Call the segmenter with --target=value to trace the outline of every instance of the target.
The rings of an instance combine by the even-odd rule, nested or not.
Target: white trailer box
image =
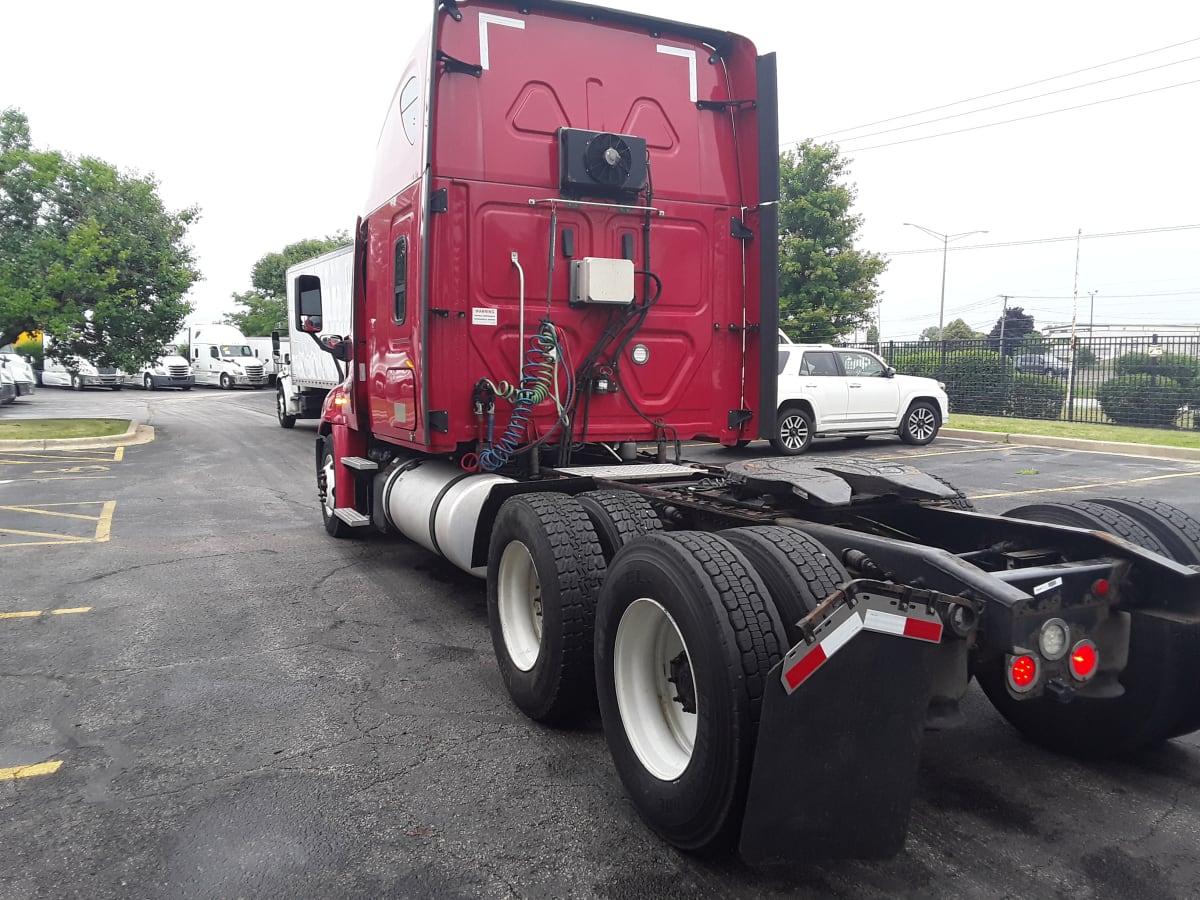
[[[298,301],[296,286],[299,276],[314,275],[320,277],[322,290],[322,310],[321,333],[350,334],[352,330],[353,246],[348,245],[289,267],[286,276],[288,328],[291,363],[283,367],[278,376],[277,399],[277,413],[281,427],[292,428],[297,418],[319,418],[326,394],[343,380],[332,356],[320,348],[311,335],[303,330],[303,312]]]

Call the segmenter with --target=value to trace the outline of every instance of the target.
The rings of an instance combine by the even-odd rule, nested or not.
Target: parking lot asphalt
[[[44,389],[19,414],[128,416],[156,428],[153,443],[101,450],[0,453],[0,696],[0,897],[731,897],[1195,897],[1200,825],[1200,740],[1188,735],[1127,763],[1088,763],[1057,757],[1023,741],[972,688],[963,728],[927,734],[906,850],[891,861],[820,862],[766,875],[731,860],[701,861],[669,848],[640,823],[612,769],[596,715],[574,730],[549,729],[526,720],[509,702],[493,661],[482,585],[412,544],[383,538],[335,542],[321,528],[313,474],[313,423],[279,429],[270,392],[80,393]],[[907,462],[955,482],[986,513],[1027,503],[1104,496],[1155,497],[1200,517],[1200,463],[941,439],[922,449],[878,437],[858,446],[830,440],[814,444],[813,457],[852,455]],[[769,453],[758,442],[743,450],[688,445],[687,457],[722,462]],[[808,776],[801,747],[794,777]]]

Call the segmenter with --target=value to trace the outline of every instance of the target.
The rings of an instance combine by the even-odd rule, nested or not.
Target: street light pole
[[[946,272],[948,252],[948,243],[975,234],[987,234],[988,230],[979,230],[949,235],[941,233],[914,223],[904,222],[905,226],[915,227],[943,242],[943,266],[940,297],[939,316],[938,341],[944,340],[944,311]]]

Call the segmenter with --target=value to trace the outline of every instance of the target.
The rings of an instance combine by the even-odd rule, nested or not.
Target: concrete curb
[[[87,437],[63,439],[28,440],[0,440],[0,450],[45,450],[68,449],[99,449],[112,447],[136,445],[155,441],[155,431],[153,427],[139,424],[135,421],[131,420],[126,431],[122,434],[100,437]]]
[[[945,428],[938,433],[943,437],[992,442],[1024,446],[1032,446],[1164,459],[1200,462],[1200,449],[1139,444],[1049,436],[1016,434]]]

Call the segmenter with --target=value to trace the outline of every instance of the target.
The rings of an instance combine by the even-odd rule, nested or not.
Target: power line
[[[1200,79],[1196,79],[1161,87],[1077,105],[980,125],[908,139],[858,148],[845,149],[845,153],[856,153],[962,133],[1033,119],[1050,115],[1094,106],[1200,83]]]
[[[848,128],[839,129],[814,136],[813,140],[849,131],[855,131],[860,129],[903,119],[1002,94],[1105,67],[1200,41],[1200,38],[1194,38],[1185,41],[1077,70],[1059,75],[1048,77],[1012,87],[941,105]],[[792,141],[793,144],[800,141]]]
[[[1141,74],[1200,59],[1200,55],[1152,67],[1031,96],[936,118],[842,139],[846,141],[851,141],[868,138],[901,130],[905,130],[978,113],[1047,97]]]
[[[1103,233],[1075,235],[983,244],[949,246],[949,251],[955,251],[978,249],[987,249],[1052,243],[1138,235],[1164,233],[1200,229],[1200,224],[1168,226]],[[933,248],[880,252],[886,256],[913,255],[931,253],[941,253],[947,248]]]

